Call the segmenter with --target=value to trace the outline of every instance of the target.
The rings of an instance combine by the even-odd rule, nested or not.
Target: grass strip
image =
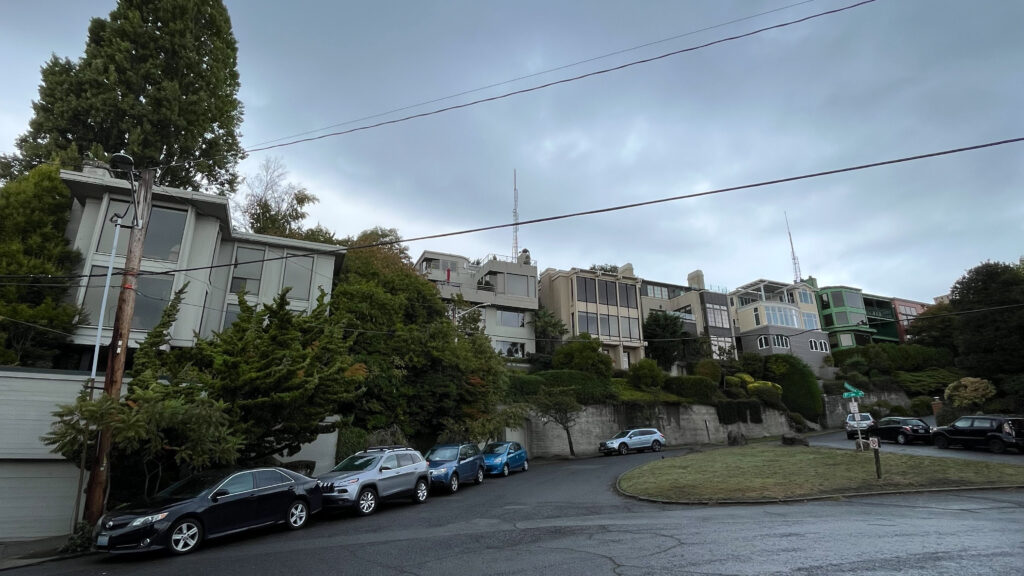
[[[619,480],[620,490],[634,496],[681,502],[749,501],[817,497],[833,495],[932,488],[979,487],[1016,484],[1024,486],[1024,465],[974,461],[949,458],[881,453],[882,480],[876,479],[873,453],[818,447],[797,447],[757,444],[689,454],[648,463],[625,474]]]

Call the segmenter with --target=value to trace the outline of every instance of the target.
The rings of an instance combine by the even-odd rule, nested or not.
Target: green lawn
[[[925,488],[973,487],[1024,484],[1024,455],[1011,454],[1022,465],[982,462],[947,458],[903,455],[881,452],[882,480],[877,480],[872,451],[860,452],[827,448],[755,444],[742,447],[716,449],[652,462],[624,474],[619,481],[620,490],[630,495],[682,502],[742,501],[816,497],[854,493]]]

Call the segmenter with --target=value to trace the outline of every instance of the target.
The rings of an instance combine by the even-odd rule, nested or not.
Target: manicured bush
[[[542,377],[536,375],[532,375],[517,373],[510,375],[508,393],[510,401],[521,402],[526,401],[530,398],[538,394],[545,381]]]
[[[789,412],[787,415],[789,420],[795,431],[799,433],[806,432],[809,428],[806,420],[801,414],[794,412]]]
[[[598,404],[612,400],[615,396],[610,380],[602,380],[588,373],[574,370],[553,370],[537,373],[536,377],[543,379],[545,385],[562,388],[572,388],[577,402],[584,405],[591,404]]]
[[[782,401],[782,395],[783,391],[781,385],[766,381],[756,381],[747,385],[747,391],[750,396],[758,400],[767,406],[785,411],[785,407]]]
[[[750,397],[746,390],[742,387],[727,387],[722,390],[726,398],[733,399],[746,399]]]
[[[697,364],[694,370],[694,374],[697,376],[702,376],[708,379],[717,385],[721,381],[722,371],[721,367],[717,361],[710,359],[702,359]]]
[[[947,386],[960,378],[959,374],[948,369],[940,368],[931,368],[917,372],[910,372],[898,371],[894,373],[895,378],[901,389],[909,395],[939,395]]]
[[[627,377],[627,381],[633,388],[652,391],[661,389],[666,377],[665,373],[661,369],[654,360],[648,359],[642,359],[630,367]]]
[[[752,352],[745,352],[740,356],[739,361],[740,367],[743,373],[750,375],[754,379],[763,379],[765,375],[765,356]]]
[[[721,396],[718,388],[716,384],[707,378],[700,376],[682,376],[672,381],[673,388],[666,389],[671,393],[689,399],[698,404],[713,405]]]
[[[981,406],[996,394],[996,389],[989,380],[978,378],[966,377],[953,382],[945,389],[944,398],[952,403],[953,407],[967,409]]]
[[[791,410],[799,413],[809,420],[816,420],[823,410],[821,390],[811,369],[801,360],[795,356],[780,354],[767,356],[766,365],[766,371],[771,381],[779,384],[782,388],[782,402]]]
[[[630,386],[625,379],[613,379],[611,384],[614,395],[612,402],[619,405],[630,406],[641,406],[646,409],[656,404],[689,405],[689,401],[674,394],[660,390],[651,391],[647,390],[638,390]]]
[[[736,378],[740,379],[743,384],[746,385],[756,381],[756,379],[750,374],[743,372],[739,372],[735,374]]]
[[[861,356],[872,369],[880,369],[886,371],[919,371],[935,367],[949,367],[953,365],[953,361],[950,351],[913,344],[900,344],[882,343],[832,351],[832,355],[837,366],[845,366],[848,360],[853,356]]]
[[[932,407],[932,398],[928,396],[917,396],[911,399],[910,410],[910,414],[917,417],[932,415],[933,412]]]
[[[725,388],[735,388],[744,386],[744,381],[737,376],[730,375],[724,377]]]
[[[563,344],[555,351],[552,361],[552,365],[555,370],[575,370],[585,372],[593,375],[600,380],[607,382],[612,376],[612,359],[601,351],[601,341],[585,334]]]

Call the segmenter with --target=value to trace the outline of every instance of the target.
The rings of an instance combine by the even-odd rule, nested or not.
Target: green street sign
[[[863,396],[864,394],[865,393],[859,391],[857,392],[845,392],[843,393],[843,397],[844,399],[849,398],[858,398]]]
[[[848,382],[844,382],[844,387],[851,392],[861,397],[864,393],[860,390],[848,384]]]

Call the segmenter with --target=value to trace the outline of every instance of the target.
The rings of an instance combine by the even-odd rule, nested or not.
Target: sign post
[[[880,445],[879,438],[875,437],[871,437],[869,440],[870,446],[873,449],[876,473],[877,479],[881,479],[882,477],[880,462],[880,458],[879,451]]]
[[[844,382],[844,387],[849,391],[843,393],[843,399],[848,398],[852,399],[849,405],[850,413],[853,414],[859,414],[859,407],[856,398],[864,397],[864,392],[852,386],[848,382]],[[861,443],[863,439],[861,433],[861,429],[859,425],[859,420],[855,420],[855,424],[857,432],[857,449],[860,450]]]

